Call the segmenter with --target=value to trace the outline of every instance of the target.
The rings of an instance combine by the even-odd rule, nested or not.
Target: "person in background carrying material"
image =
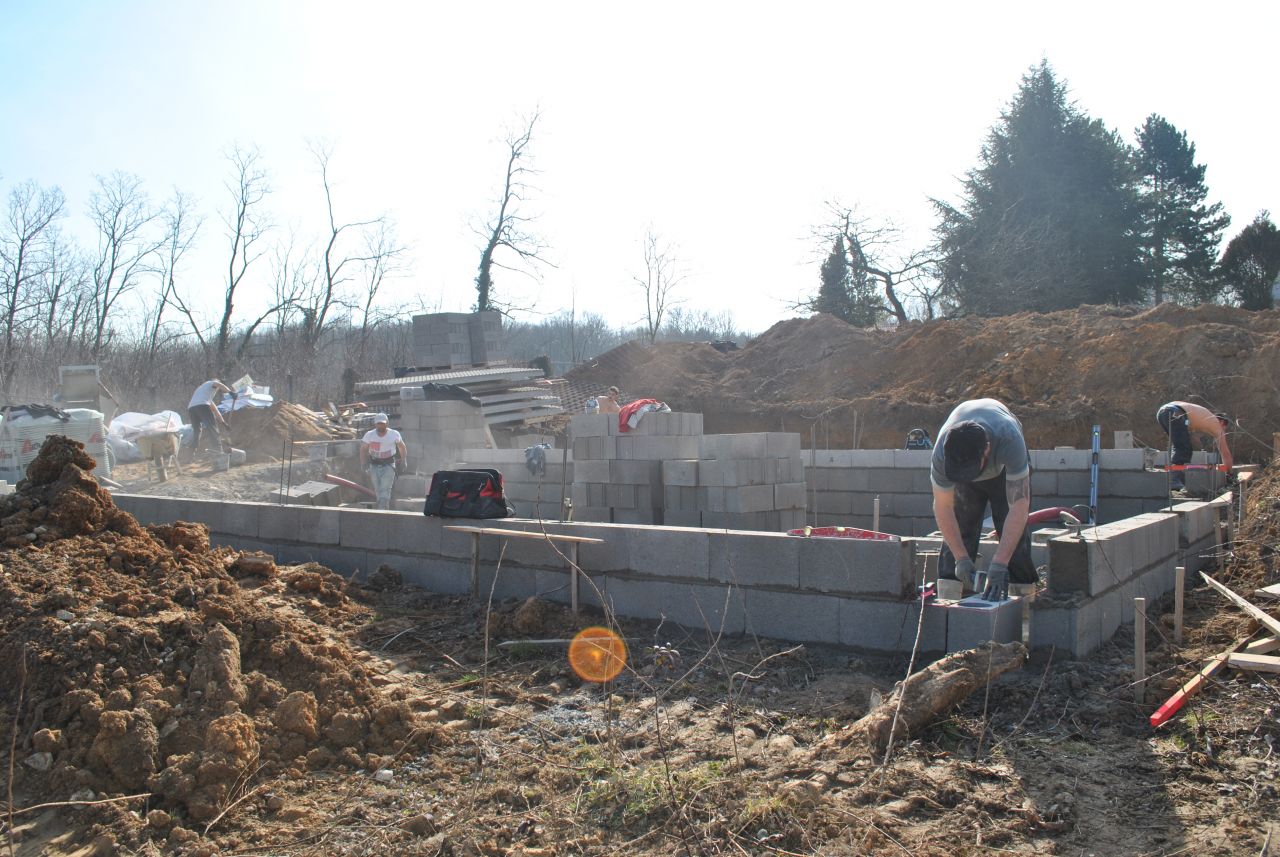
[[[1030,507],[1030,463],[1021,424],[1002,403],[993,399],[978,399],[961,403],[954,409],[938,433],[931,462],[934,517],[944,540],[939,559],[939,577],[973,583],[977,575],[975,566],[986,508],[989,503],[1000,542],[987,568],[983,597],[991,602],[1007,599],[1008,582],[1035,583],[1038,578],[1031,556],[1030,538],[1026,525]]]
[[[365,433],[360,446],[361,465],[369,476],[377,498],[376,507],[381,510],[390,509],[393,485],[395,481],[397,456],[402,461],[407,459],[407,450],[399,432],[388,428],[388,416],[384,413],[377,413],[374,418],[375,428]]]
[[[1194,431],[1214,438],[1223,463],[1228,467],[1233,466],[1233,458],[1226,437],[1226,429],[1229,425],[1229,420],[1225,414],[1213,412],[1203,406],[1181,401],[1172,401],[1161,406],[1155,417],[1168,439],[1171,453],[1169,461],[1172,465],[1188,464],[1192,458],[1192,446],[1190,432]],[[1170,482],[1172,490],[1184,490],[1185,484],[1181,470],[1171,473]]]
[[[231,389],[215,378],[205,382],[196,389],[189,403],[188,414],[193,431],[192,442],[192,453],[199,452],[202,426],[207,428],[209,435],[216,438],[219,425],[226,427],[226,422],[214,404],[215,396],[219,393],[231,393]]]

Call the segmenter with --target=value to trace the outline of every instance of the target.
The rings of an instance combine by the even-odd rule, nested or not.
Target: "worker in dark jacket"
[[[1006,599],[1010,577],[1017,583],[1036,583],[1037,575],[1030,551],[1030,537],[1026,526],[1030,508],[1030,463],[1021,424],[1003,404],[991,398],[966,401],[955,408],[939,431],[931,463],[934,516],[944,540],[939,563],[939,578],[960,580],[976,587],[975,563],[988,504],[999,536],[998,546],[988,566],[982,593],[987,600],[998,601]]]

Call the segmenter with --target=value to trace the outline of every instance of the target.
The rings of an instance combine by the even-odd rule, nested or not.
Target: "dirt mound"
[[[234,411],[228,419],[232,445],[237,448],[269,455],[280,456],[288,440],[310,441],[353,438],[354,431],[317,418],[314,412],[290,402],[278,401],[267,408],[247,407]]]
[[[152,803],[179,818],[206,823],[240,795],[253,777],[342,763],[363,768],[370,754],[393,754],[427,741],[428,732],[415,729],[417,715],[405,700],[385,696],[336,626],[352,624],[370,612],[347,597],[343,579],[320,566],[308,566],[276,575],[269,558],[210,547],[206,526],[182,522],[144,528],[120,509],[86,472],[93,464],[76,442],[58,438],[48,441],[18,491],[0,502],[0,530],[4,535],[0,579],[0,734],[11,735],[17,710],[18,789],[32,799],[64,800],[71,794],[153,793]]]
[[[594,386],[616,384],[631,396],[653,396],[680,410],[702,411],[707,432],[796,430],[822,446],[868,448],[900,447],[907,431],[919,425],[935,430],[958,401],[988,396],[1005,401],[1022,420],[1033,446],[1088,445],[1091,425],[1102,424],[1104,439],[1114,430],[1128,429],[1153,445],[1160,445],[1154,414],[1160,404],[1173,399],[1191,399],[1227,412],[1238,422],[1231,435],[1232,447],[1255,459],[1268,454],[1273,426],[1280,425],[1280,388],[1273,375],[1280,356],[1280,312],[1250,312],[1216,305],[1188,308],[1165,304],[1152,309],[1089,306],[1050,314],[1025,313],[996,319],[971,318],[910,324],[891,331],[856,329],[828,315],[779,322],[739,351],[722,354],[702,343],[629,343],[572,372],[569,381]]]

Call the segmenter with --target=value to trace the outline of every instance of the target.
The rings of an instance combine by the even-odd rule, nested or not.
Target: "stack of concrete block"
[[[664,464],[664,515],[667,524],[718,528],[772,531],[786,530],[804,525],[806,492],[799,434],[779,433],[707,434],[700,439],[698,460],[672,461]]]
[[[698,455],[703,415],[684,413],[648,413],[628,432],[621,432],[617,415],[593,414],[574,415],[571,425],[574,478],[571,495],[575,520],[638,524],[664,524],[664,489],[662,463],[668,460],[690,459]]]
[[[463,450],[475,448],[491,448],[495,445],[481,408],[459,401],[417,401],[401,399],[401,415],[396,427],[402,434],[408,454],[410,471],[428,475],[437,470],[446,469],[457,463]]]
[[[15,492],[15,486],[4,480],[0,480],[0,496],[6,496]]]
[[[414,359],[419,368],[451,368],[487,364],[503,359],[501,316],[495,311],[475,313],[439,313],[413,316]]]

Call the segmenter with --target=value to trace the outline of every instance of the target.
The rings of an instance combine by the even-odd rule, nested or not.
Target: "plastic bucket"
[[[233,448],[229,452],[230,460],[230,465],[234,465],[236,466],[245,464],[247,460],[247,454],[245,450]]]

